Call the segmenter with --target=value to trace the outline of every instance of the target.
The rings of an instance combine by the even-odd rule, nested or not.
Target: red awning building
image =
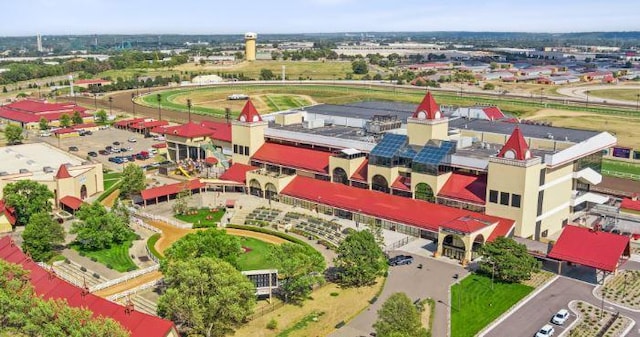
[[[198,179],[193,180],[151,188],[141,191],[141,201],[145,206],[149,204],[155,204],[159,202],[175,199],[180,192],[186,191],[192,194],[202,192],[206,186],[205,184]]]

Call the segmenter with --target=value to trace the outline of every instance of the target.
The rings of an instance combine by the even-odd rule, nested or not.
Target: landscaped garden
[[[465,278],[460,282],[451,287],[451,335],[458,337],[472,337],[516,303],[530,293],[535,288],[519,283],[492,282],[492,277],[479,274],[472,274]]]
[[[130,257],[129,254],[129,249],[133,241],[129,240],[119,244],[115,244],[108,248],[99,250],[84,250],[77,244],[72,244],[71,247],[82,255],[87,257],[96,262],[102,263],[109,268],[121,272],[131,271],[137,269],[137,267]]]
[[[274,263],[269,260],[269,251],[271,246],[273,245],[254,238],[244,237],[239,237],[243,252],[237,259],[239,269],[243,271],[250,270],[270,269],[274,268]]]
[[[104,190],[107,190],[121,179],[123,173],[119,172],[110,172],[108,173],[104,173],[103,176]]]
[[[175,218],[185,222],[192,223],[194,228],[199,228],[216,227],[225,212],[225,208],[217,209],[202,208],[200,209],[192,209],[188,210],[185,214],[176,214]]]
[[[607,280],[604,286],[600,287],[598,290],[598,294],[600,297],[604,293],[606,300],[637,310],[640,309],[640,271],[626,270],[618,273]]]
[[[617,315],[608,311],[603,312],[598,308],[588,303],[580,301],[574,301],[569,304],[571,310],[577,313],[578,319],[577,325],[570,330],[568,336],[571,337],[584,337],[607,336],[605,337],[620,336],[627,329],[632,322],[629,318],[621,315]]]

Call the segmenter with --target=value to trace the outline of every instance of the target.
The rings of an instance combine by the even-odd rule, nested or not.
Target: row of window
[[[233,146],[233,152],[234,154],[247,155],[247,156],[250,155],[248,146],[243,146],[235,144]]]
[[[521,195],[517,194],[511,194],[507,192],[501,192],[494,190],[490,190],[489,195],[489,202],[494,203],[498,203],[502,205],[507,206],[511,205],[512,207],[521,208]]]

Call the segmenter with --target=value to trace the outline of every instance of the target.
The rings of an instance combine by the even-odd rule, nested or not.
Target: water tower
[[[249,32],[245,34],[245,59],[248,61],[255,61],[256,59],[256,45],[257,33]]]

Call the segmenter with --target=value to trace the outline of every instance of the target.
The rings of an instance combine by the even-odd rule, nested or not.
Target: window
[[[547,237],[548,235],[548,230],[544,230],[541,234],[541,237]]]
[[[245,155],[249,155],[249,148],[250,147],[246,146],[244,148],[244,153]]]
[[[540,216],[542,213],[543,209],[544,191],[544,190],[540,191],[539,190],[538,196],[537,215],[538,216]]]
[[[540,171],[539,186],[541,186],[545,184],[546,175],[546,173],[545,169],[543,169]]]
[[[492,203],[497,203],[498,201],[498,191],[494,190],[490,190],[489,197],[489,201]]]
[[[516,194],[512,194],[511,205],[513,207],[521,208],[521,195]]]
[[[508,206],[509,204],[509,193],[505,192],[501,192],[500,195],[500,204]]]
[[[233,153],[237,154],[238,152],[238,146],[239,145],[235,144],[233,146]]]
[[[564,219],[562,222],[562,228],[564,228],[568,223],[568,219]]]

